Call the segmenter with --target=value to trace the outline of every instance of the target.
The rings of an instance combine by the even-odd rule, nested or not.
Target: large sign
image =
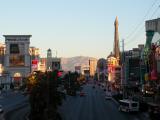
[[[38,70],[38,60],[36,59],[34,60],[32,60],[32,71]]]
[[[24,58],[25,59],[24,55],[15,54],[14,56],[13,54],[9,56],[9,62],[11,67],[24,66],[25,64]]]

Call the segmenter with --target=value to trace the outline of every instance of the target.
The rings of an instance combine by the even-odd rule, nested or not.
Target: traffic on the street
[[[114,100],[111,97],[106,99],[106,93],[101,86],[92,84],[92,82],[89,83],[84,85],[83,86],[82,92],[77,93],[77,95],[75,96],[67,96],[66,100],[64,100],[63,104],[59,109],[60,112],[62,116],[63,120],[145,120],[147,118],[141,118],[144,116],[142,116],[137,112],[133,112],[131,113],[119,111],[119,104]],[[82,97],[82,93],[86,94]]]

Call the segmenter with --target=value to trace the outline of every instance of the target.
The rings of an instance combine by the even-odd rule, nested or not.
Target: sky
[[[42,57],[46,57],[47,49],[51,48],[52,50],[53,56],[56,56],[56,51],[58,57],[88,56],[98,58],[107,58],[107,57],[113,49],[114,33],[114,23],[116,16],[118,16],[119,26],[119,33],[120,49],[122,49],[122,38],[125,42],[125,50],[131,49],[135,47],[139,44],[145,44],[145,21],[150,19],[154,19],[160,17],[160,10],[158,6],[160,5],[160,0],[0,0],[0,42],[5,42],[3,35],[28,35],[32,35],[30,41],[30,45],[35,47],[40,48],[40,52]]]

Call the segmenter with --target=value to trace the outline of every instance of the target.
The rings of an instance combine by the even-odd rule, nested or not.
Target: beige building
[[[31,71],[34,72],[32,71],[37,71],[38,69],[38,65],[40,61],[40,55],[39,48],[34,47],[30,47],[29,50],[29,51],[31,58]]]
[[[29,50],[30,55],[38,59],[40,55],[40,51],[39,48],[34,47],[30,47]]]
[[[30,39],[31,35],[3,35],[5,38],[6,49],[4,66],[4,70],[8,72],[9,73],[11,77],[13,82],[19,85],[23,83],[22,82],[23,78],[28,76],[30,74],[31,70],[31,58],[29,52]]]
[[[107,59],[108,73],[108,81],[113,82],[115,82],[116,78],[116,73],[118,72],[120,72],[115,69],[120,66],[119,65],[119,64],[117,60],[114,56],[110,55]]]
[[[0,43],[0,63],[3,68],[4,65],[4,59],[6,47],[5,44]]]
[[[89,68],[90,76],[94,76],[96,72],[97,60],[98,59],[89,59]]]
[[[45,58],[40,58],[40,60],[38,64],[38,70],[42,72],[45,72],[46,70],[47,64],[46,66],[47,62],[47,59]]]

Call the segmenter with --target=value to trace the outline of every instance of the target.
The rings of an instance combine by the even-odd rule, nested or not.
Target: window
[[[132,107],[137,107],[137,103],[132,103]]]
[[[120,105],[124,106],[129,107],[129,103],[121,102],[120,101]]]
[[[18,44],[10,44],[10,54],[19,54],[19,48]]]

